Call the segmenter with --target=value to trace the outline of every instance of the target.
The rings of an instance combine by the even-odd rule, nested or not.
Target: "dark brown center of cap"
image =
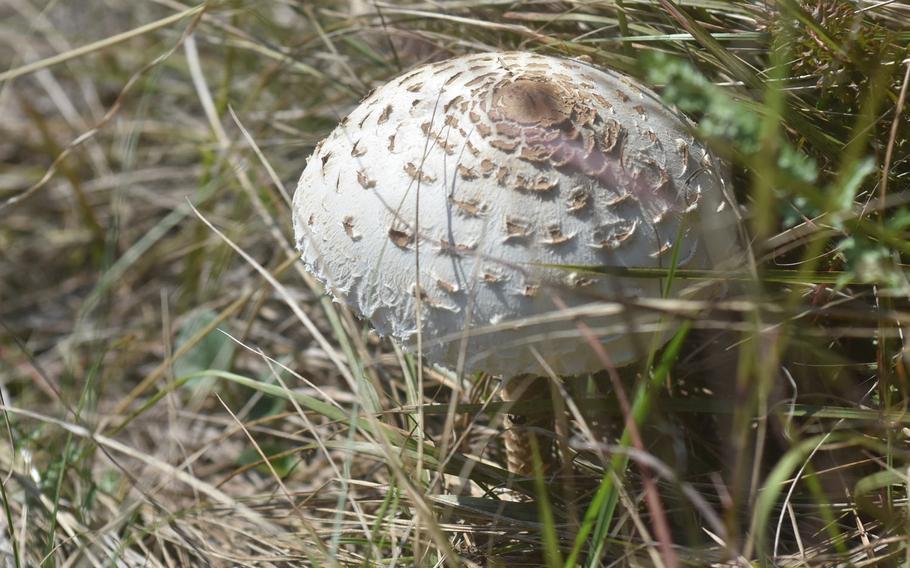
[[[506,119],[525,125],[551,126],[564,121],[571,117],[571,107],[562,89],[543,77],[539,78],[520,78],[507,84],[495,87],[493,98],[494,103],[502,113]]]

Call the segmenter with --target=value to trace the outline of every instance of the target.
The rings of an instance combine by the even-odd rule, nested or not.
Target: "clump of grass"
[[[503,4],[499,3],[211,2],[189,8],[175,2],[52,4],[42,11],[31,0],[8,0],[0,9],[0,381],[4,444],[0,444],[0,556],[10,565],[518,565],[668,565],[673,559],[658,550],[637,463],[652,471],[681,564],[892,565],[910,556],[907,525],[907,324],[908,68],[908,10],[904,3],[806,0]],[[369,89],[421,62],[482,49],[523,49],[588,60],[642,78],[698,121],[699,131],[729,162],[757,261],[725,301],[690,317],[684,332],[629,378],[633,414],[641,430],[643,449],[630,448],[619,403],[603,377],[582,378],[559,385],[581,418],[565,435],[574,465],[570,475],[554,479],[514,479],[503,469],[497,380],[426,369],[419,389],[414,361],[326,299],[294,260],[288,197],[307,155]]]

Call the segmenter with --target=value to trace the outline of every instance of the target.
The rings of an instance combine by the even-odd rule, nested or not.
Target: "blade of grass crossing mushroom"
[[[662,296],[665,300],[670,297],[670,291],[672,288],[679,265],[681,246],[688,223],[687,219],[683,218],[678,227],[675,237],[668,269],[666,279],[662,286]],[[649,357],[647,368],[650,368],[656,348],[651,350],[651,357]],[[658,347],[660,342],[655,339],[654,344]]]
[[[650,380],[641,380],[636,391],[631,411],[635,429],[642,424],[651,407],[651,393],[662,386],[691,327],[691,321],[685,320],[666,349],[659,368],[653,372],[654,359],[662,343],[658,335],[653,337],[644,369],[646,375],[650,374]],[[629,456],[626,452],[614,455],[606,478],[613,483],[608,490],[602,514],[598,519],[598,527],[594,541],[598,548],[606,544],[606,534],[612,525],[616,508],[620,500],[622,488],[615,484],[621,481],[629,465]],[[662,284],[662,295],[664,299],[668,298],[674,282],[679,263],[680,245],[685,228],[685,221],[680,223],[671,254],[671,259],[665,280]],[[620,441],[620,447],[628,448],[632,441],[631,429],[627,424]],[[599,558],[602,550],[598,550],[591,557]],[[661,325],[667,316],[661,315]]]
[[[605,475],[597,494],[587,513],[582,528],[578,534],[566,567],[574,565],[575,558],[581,549],[579,545],[584,543],[583,533],[588,522],[591,511],[597,511],[595,534],[594,538],[595,550],[591,557],[595,559],[599,558],[619,500],[619,492],[613,479],[621,479],[621,473],[627,469],[629,462],[628,454],[615,454]],[[678,330],[668,345],[660,366],[652,375],[651,380],[640,382],[636,392],[632,408],[632,418],[637,426],[642,423],[650,408],[650,391],[660,386],[666,378],[691,325],[687,320]],[[662,297],[667,298],[672,287],[678,265],[681,239],[686,223],[680,223],[673,247],[669,269],[667,269],[666,280],[662,286]],[[652,340],[645,368],[646,372],[653,367],[653,361],[662,341],[656,336]],[[626,448],[632,440],[628,426],[624,431],[620,444]]]
[[[673,279],[690,280],[725,280],[735,282],[755,282],[755,274],[744,271],[726,271],[702,269],[694,269],[612,266],[607,265],[593,266],[586,266],[562,264],[556,265],[541,265],[571,272],[582,272],[629,278],[646,278],[659,279],[668,278],[672,272]],[[762,281],[766,283],[793,285],[803,284],[808,285],[824,284],[861,285],[866,283],[857,278],[851,278],[849,272],[844,271],[806,272],[802,270],[778,269],[764,269],[762,273]]]
[[[687,224],[686,220],[684,219],[679,225],[671,254],[671,259],[667,271],[665,281],[662,282],[662,299],[666,299],[670,298],[670,293],[677,274],[682,240]],[[648,357],[644,369],[646,374],[653,368],[654,358],[662,343],[659,335],[654,335],[651,340],[651,346],[648,352]],[[642,382],[636,395],[636,400],[645,393],[645,382]],[[662,314],[660,324],[663,325],[667,318],[667,314]]]
[[[608,470],[604,472],[602,481],[585,515],[574,542],[569,556],[564,564],[565,568],[572,568],[576,565],[584,547],[588,544],[590,551],[586,564],[592,568],[599,565],[599,560],[602,556],[618,501],[618,493],[614,484],[614,475],[619,476],[626,470],[629,459],[627,454],[616,454],[612,459]],[[652,374],[650,381],[642,383],[636,394],[632,407],[632,418],[636,424],[642,424],[650,409],[651,405],[650,391],[654,388],[662,385],[679,353],[685,338],[691,328],[691,324],[685,320],[665,349],[658,367]],[[628,428],[624,433],[620,443],[621,447],[627,447],[630,443]],[[588,536],[594,531],[589,542]]]
[[[781,158],[780,148],[788,144],[781,128],[786,107],[785,91],[781,86],[789,74],[790,38],[787,31],[773,38],[776,49],[772,49],[771,56],[772,67],[764,92],[764,111],[767,115],[761,123],[759,134],[760,147],[755,157],[756,170],[764,173],[753,177],[752,192],[755,196],[755,208],[757,212],[752,226],[756,239],[763,240],[770,234],[777,221],[777,213],[775,188],[782,183],[783,173],[778,165]],[[768,397],[778,368],[776,357],[766,362],[761,360],[761,356],[750,351],[757,348],[758,342],[741,348],[741,372],[737,372],[737,388],[747,394],[746,403],[737,405],[738,412],[734,413],[735,445],[745,451],[737,451],[731,479],[733,498],[737,498],[742,477],[747,470],[750,481],[748,492],[748,503],[753,503],[759,487],[760,469],[763,463],[765,442],[767,434],[768,420],[758,420],[754,432],[750,431],[754,416],[767,416]],[[746,456],[748,444],[747,437],[754,438],[750,468],[746,463],[750,458]],[[758,310],[751,316],[758,325],[763,325],[763,314]],[[753,294],[762,298],[762,288],[753,282]],[[751,372],[742,363],[754,356]]]

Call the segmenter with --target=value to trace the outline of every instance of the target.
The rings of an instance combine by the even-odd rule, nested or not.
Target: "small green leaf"
[[[850,171],[845,177],[840,187],[833,187],[831,193],[831,204],[830,211],[837,213],[846,213],[851,211],[857,194],[865,178],[877,170],[876,162],[870,157],[857,161],[852,167]]]
[[[294,453],[287,453],[287,449],[279,445],[278,444],[260,444],[259,448],[266,457],[277,475],[280,477],[286,476],[293,468],[297,458]],[[261,454],[253,446],[246,446],[240,453],[237,458],[237,464],[242,466],[256,464],[255,469],[269,476],[271,472],[267,464],[263,462]]]
[[[225,334],[216,329],[206,335],[200,340],[184,355],[176,360],[174,364],[174,375],[183,376],[210,369],[215,370],[229,370],[235,349],[235,343],[228,338]],[[203,309],[190,316],[184,323],[176,339],[176,345],[178,349],[185,344],[195,335],[218,317],[214,311],[207,309]],[[206,381],[209,377],[199,377],[188,381],[185,385],[193,388],[198,387],[202,381]]]
[[[713,84],[692,65],[682,60],[672,58],[662,53],[652,53],[645,58],[649,82],[664,85],[661,96],[664,101],[693,116],[699,117],[697,131],[717,148],[733,147],[747,160],[758,154],[762,147],[761,136],[764,121],[777,118],[763,116],[763,107],[752,102],[737,100],[723,89]],[[814,160],[785,141],[780,139],[777,151],[777,163],[781,171],[795,181],[812,184],[817,178],[817,166]]]

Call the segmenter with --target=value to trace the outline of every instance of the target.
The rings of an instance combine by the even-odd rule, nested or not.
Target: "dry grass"
[[[174,0],[57,2],[0,0],[0,392],[2,400],[0,563],[11,566],[571,565],[673,565],[673,555],[658,549],[645,498],[659,496],[680,563],[695,565],[887,566],[910,561],[908,367],[904,328],[910,321],[907,272],[910,183],[910,122],[906,102],[910,4],[848,0],[527,2],[213,1],[194,7]],[[644,444],[636,449],[622,432],[622,409],[604,376],[565,382],[570,407],[586,417],[566,433],[576,467],[544,484],[512,479],[503,468],[498,380],[426,369],[418,391],[414,361],[325,299],[293,258],[288,197],[311,149],[369,89],[419,63],[468,52],[507,48],[587,58],[657,84],[704,125],[704,133],[732,161],[758,261],[758,278],[745,281],[725,305],[662,305],[691,322],[666,349],[623,377]],[[597,410],[610,436],[594,444],[590,410]]]

